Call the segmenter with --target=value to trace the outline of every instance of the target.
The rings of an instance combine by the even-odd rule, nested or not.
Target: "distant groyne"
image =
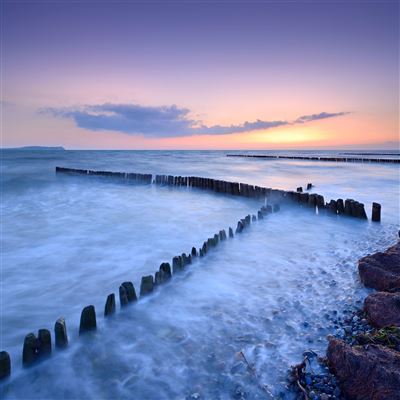
[[[247,158],[270,159],[281,159],[304,160],[316,161],[335,162],[339,162],[362,163],[389,163],[400,164],[400,159],[378,158],[351,157],[329,157],[307,156],[300,156],[278,155],[269,155],[247,154],[227,154],[227,157],[240,157]]]

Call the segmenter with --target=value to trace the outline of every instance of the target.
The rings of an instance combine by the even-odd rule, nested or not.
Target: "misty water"
[[[322,355],[326,347],[326,336],[336,331],[329,317],[359,303],[368,291],[360,284],[357,274],[357,260],[368,253],[385,248],[395,242],[399,225],[399,167],[395,165],[228,158],[226,152],[174,151],[153,152],[77,151],[2,151],[2,169],[1,350],[7,350],[12,358],[12,376],[0,386],[2,398],[11,399],[172,399],[291,398],[285,389],[287,369],[302,360],[303,350],[312,349]],[[138,292],[141,276],[154,273],[162,262],[170,262],[173,256],[189,251],[220,230],[235,227],[238,219],[257,212],[261,202],[194,189],[130,185],[105,179],[54,175],[55,165],[70,167],[159,174],[195,175],[291,190],[311,182],[324,198],[353,198],[364,203],[369,217],[373,200],[382,204],[382,224],[320,215],[295,207],[283,206],[280,212],[252,224],[248,230],[223,243],[147,298],[117,314],[108,321],[103,318],[104,302],[109,293],[117,293],[121,281],[133,281]],[[32,368],[22,369],[22,347],[24,336],[41,328],[53,329],[55,319],[66,317],[70,346],[66,351],[54,351],[51,358]],[[83,338],[78,337],[80,310],[89,303],[95,305],[98,318],[98,332]]]

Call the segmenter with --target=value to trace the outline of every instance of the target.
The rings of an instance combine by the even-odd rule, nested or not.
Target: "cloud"
[[[260,130],[264,130],[287,125],[335,117],[347,114],[346,112],[334,113],[322,113],[302,116],[293,121],[280,120],[268,121],[258,119],[252,122],[245,121],[241,124],[224,126],[220,125],[206,126],[201,121],[190,118],[190,109],[177,107],[176,105],[155,107],[145,106],[134,104],[116,104],[107,103],[98,105],[85,105],[80,107],[62,108],[51,108],[41,109],[40,112],[66,118],[72,119],[78,127],[94,131],[114,131],[134,135],[142,135],[152,137],[169,137],[203,135],[222,135]]]
[[[349,112],[344,112],[332,113],[322,112],[318,114],[305,115],[301,116],[294,121],[294,123],[304,123],[323,119],[337,117],[346,115],[351,113]]]

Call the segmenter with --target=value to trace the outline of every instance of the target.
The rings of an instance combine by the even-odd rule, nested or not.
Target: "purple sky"
[[[15,1],[2,1],[2,107],[3,111],[2,146],[38,144],[64,146],[74,148],[252,148],[299,146],[385,146],[398,140],[399,70],[399,1],[308,1],[288,2],[238,1],[145,1]],[[298,123],[300,117],[313,115],[317,117]]]

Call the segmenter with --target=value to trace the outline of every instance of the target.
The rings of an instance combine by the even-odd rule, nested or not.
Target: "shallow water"
[[[396,238],[399,220],[398,167],[389,165],[337,164],[283,160],[264,161],[226,158],[224,152],[59,152],[3,152],[1,347],[12,354],[13,370],[12,378],[1,387],[4,397],[21,399],[90,398],[185,399],[271,398],[285,392],[285,377],[288,367],[301,359],[303,351],[309,347],[322,353],[326,346],[326,335],[336,330],[327,318],[363,298],[366,292],[357,281],[356,264],[359,257],[390,245]],[[153,295],[106,321],[101,317],[105,299],[123,280],[132,280],[137,288],[141,275],[155,272],[161,262],[201,244],[208,237],[250,213],[255,213],[260,206],[257,202],[195,190],[126,185],[97,179],[54,176],[54,165],[150,173],[208,176],[291,190],[310,181],[316,185],[315,190],[328,198],[349,197],[365,202],[368,214],[372,200],[383,204],[383,224],[311,214],[309,210],[285,207],[278,213],[251,225],[249,230],[221,245]],[[21,369],[21,354],[24,335],[40,328],[52,329],[55,320],[62,315],[66,317],[71,345],[67,351],[54,353],[51,359],[29,370]],[[80,310],[87,304],[96,304],[99,329],[93,338],[77,339]]]

